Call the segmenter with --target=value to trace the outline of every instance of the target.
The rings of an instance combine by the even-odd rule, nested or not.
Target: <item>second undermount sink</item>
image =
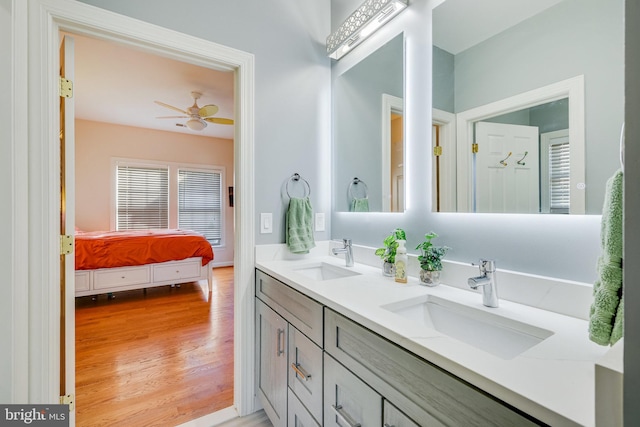
[[[515,357],[551,336],[553,332],[496,314],[430,295],[419,298],[386,305],[381,307],[399,315],[434,329],[445,335],[507,360]]]
[[[323,281],[359,275],[359,273],[350,269],[346,268],[323,262],[320,262],[299,267],[294,269],[297,272],[304,275],[312,280]]]

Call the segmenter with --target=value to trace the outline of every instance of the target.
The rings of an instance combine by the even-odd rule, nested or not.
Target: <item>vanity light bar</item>
[[[339,29],[327,37],[326,46],[328,57],[335,59],[339,59],[407,7],[409,0],[367,0],[343,22]]]

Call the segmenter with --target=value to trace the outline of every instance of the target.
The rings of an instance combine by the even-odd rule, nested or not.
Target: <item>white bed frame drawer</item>
[[[115,271],[111,269],[100,270],[96,270],[94,274],[94,289],[105,289],[147,283],[151,282],[151,273],[150,266],[139,266],[135,267],[127,267],[119,268]]]
[[[201,263],[199,259],[196,261],[183,261],[172,263],[165,263],[161,265],[153,265],[153,278],[155,282],[178,280],[192,278],[197,281],[201,274]]]
[[[76,292],[81,291],[89,291],[91,288],[91,272],[82,270],[75,272],[75,288]]]

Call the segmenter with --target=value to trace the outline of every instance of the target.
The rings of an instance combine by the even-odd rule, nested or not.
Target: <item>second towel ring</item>
[[[311,189],[310,188],[308,181],[301,177],[298,173],[294,173],[289,179],[287,182],[285,190],[289,198],[291,198],[291,196],[289,190],[289,184],[293,181],[298,183],[301,179],[305,185],[306,183],[306,194],[302,197],[306,197],[310,196]]]
[[[356,198],[353,193],[353,188],[354,184],[357,185],[362,184],[364,188],[364,198],[368,198],[368,188],[365,182],[356,177],[355,177],[350,184],[349,187],[348,191],[351,198],[354,199]]]

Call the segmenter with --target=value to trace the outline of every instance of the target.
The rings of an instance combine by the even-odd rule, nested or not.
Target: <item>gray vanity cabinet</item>
[[[414,422],[397,408],[393,405],[387,400],[384,400],[383,405],[383,427],[421,427]],[[436,426],[437,424],[433,423],[428,426]]]
[[[274,427],[287,427],[287,358],[286,345],[288,324],[283,318],[261,301],[256,298],[256,333],[258,382],[257,386],[258,394],[264,408]]]
[[[294,327],[289,327],[289,339],[288,366],[289,370],[288,381],[289,388],[291,389],[317,421],[322,421],[322,401],[323,379],[323,354],[322,349],[315,344],[308,338]]]
[[[544,425],[513,409],[491,396],[443,370],[334,311],[327,308],[325,312],[325,351],[392,403],[405,414],[421,426],[524,427]]]
[[[313,417],[294,393],[289,388],[288,393],[288,427],[322,427]]]
[[[325,427],[380,427],[382,416],[382,398],[379,394],[330,356],[325,353],[324,358],[324,413]]]
[[[322,425],[323,413],[322,409],[323,363],[322,357],[323,327],[323,306],[315,301],[261,271],[256,270],[256,342],[258,358],[258,394],[266,413],[275,427],[302,425],[307,426]]]

